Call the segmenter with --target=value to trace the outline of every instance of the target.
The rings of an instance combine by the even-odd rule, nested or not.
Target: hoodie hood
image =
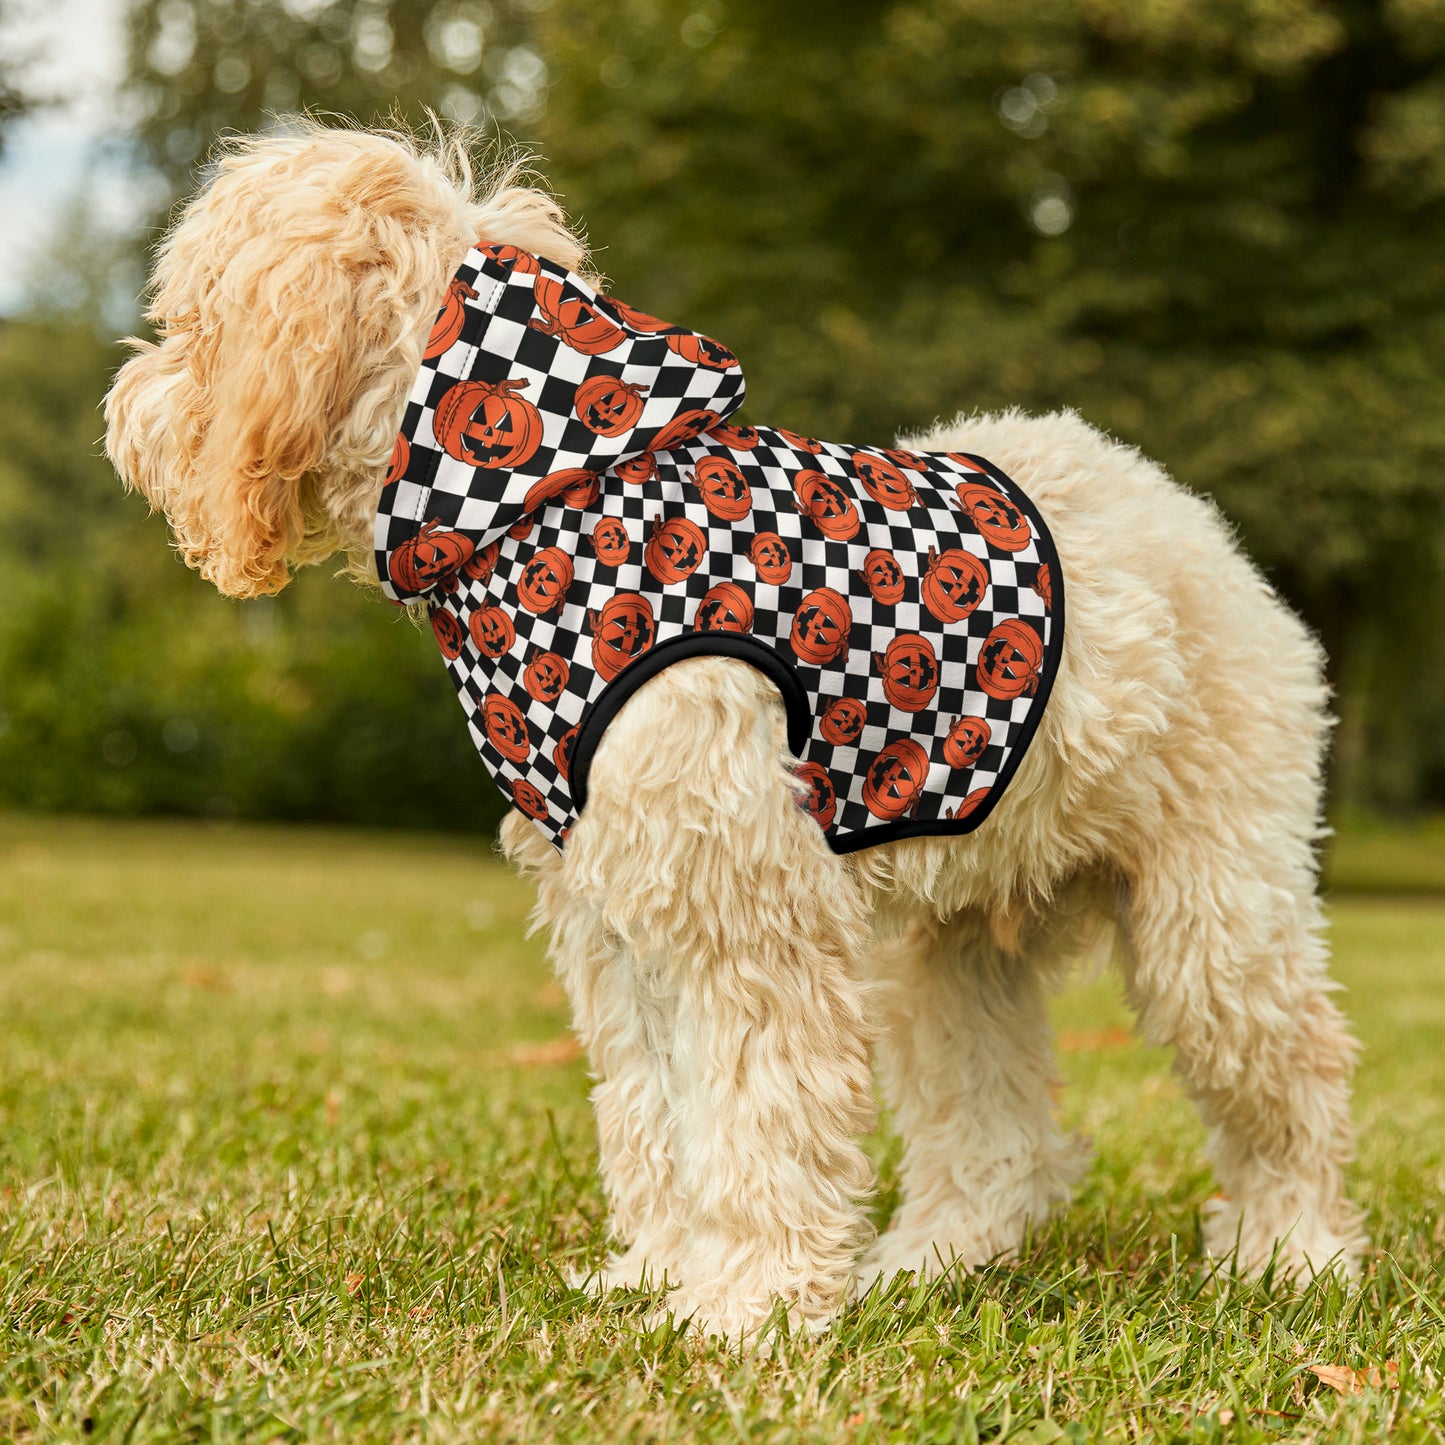
[[[738,360],[727,348],[700,333],[669,324],[602,295],[573,272],[511,246],[474,247],[455,275],[429,337],[383,490],[375,539],[379,574],[386,594],[401,604],[432,592],[469,555],[480,552],[551,505],[586,505],[601,488],[603,474],[649,473],[660,456],[719,426],[742,405],[746,388]]]

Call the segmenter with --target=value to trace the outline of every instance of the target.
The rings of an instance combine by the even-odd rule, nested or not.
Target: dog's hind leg
[[[772,685],[745,662],[693,658],[673,665],[643,686],[610,724],[592,764],[588,805],[567,842],[569,888],[596,910],[603,932],[627,950],[636,998],[628,1017],[647,1020],[646,1050],[660,1074],[666,1107],[636,1112],[641,1139],[633,1155],[667,1160],[669,1311],[704,1332],[737,1339],[756,1333],[781,1298],[796,1325],[823,1325],[848,1296],[857,1253],[868,1237],[865,1208],[872,1172],[860,1142],[874,1121],[864,989],[854,970],[867,936],[863,903],[849,872],[799,806],[785,751],[782,708]],[[597,1015],[613,1028],[623,1011],[615,999],[612,1012]]]
[[[860,1288],[910,1269],[931,1276],[956,1265],[971,1269],[1016,1250],[1030,1221],[1040,1221],[1068,1198],[1087,1161],[1087,1148],[1059,1130],[1052,1112],[1053,1052],[1046,998],[1061,966],[1048,938],[1007,950],[998,946],[982,913],[964,912],[945,924],[920,920],[896,938],[880,940],[872,954],[883,1024],[878,1056],[884,1094],[903,1142],[900,1208],[861,1269]]]

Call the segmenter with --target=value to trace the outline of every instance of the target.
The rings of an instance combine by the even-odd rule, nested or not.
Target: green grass
[[[865,1301],[819,1341],[782,1342],[773,1358],[741,1357],[643,1323],[645,1296],[593,1301],[567,1285],[567,1270],[601,1251],[602,1219],[584,1071],[565,1049],[566,1005],[523,926],[530,895],[480,845],[426,837],[0,817],[0,1439],[929,1441],[1445,1439],[1445,1310],[1438,1261],[1445,1252],[1445,900],[1335,897],[1331,907],[1340,978],[1365,1048],[1357,1086],[1361,1144],[1353,1181],[1377,1245],[1360,1288],[1267,1289],[1217,1281],[1198,1261],[1198,1207],[1213,1187],[1201,1161],[1202,1132],[1159,1055],[1127,1040],[1128,1016],[1108,983],[1060,999],[1066,1119],[1094,1137],[1099,1159],[1072,1209],[1037,1234],[1017,1266]],[[1344,1398],[1317,1381],[1311,1364],[1384,1369],[1399,1385]],[[887,1201],[893,1153],[880,1142]]]

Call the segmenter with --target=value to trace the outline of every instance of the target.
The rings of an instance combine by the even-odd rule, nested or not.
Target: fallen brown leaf
[[[1386,1361],[1383,1374],[1379,1368],[1355,1369],[1350,1367],[1314,1364],[1309,1367],[1321,1383],[1343,1395],[1360,1395],[1368,1388],[1378,1388],[1399,1389],[1398,1361]]]
[[[359,1273],[349,1273],[345,1278],[345,1287],[349,1296],[355,1296],[359,1291],[365,1280],[365,1275]]]
[[[1069,1052],[1103,1051],[1127,1047],[1136,1042],[1135,1036],[1127,1030],[1119,1027],[1111,1027],[1104,1030],[1091,1030],[1083,1031],[1063,1030],[1057,1036],[1057,1045],[1060,1051]]]
[[[519,1044],[506,1051],[504,1058],[506,1062],[525,1067],[554,1066],[571,1062],[582,1056],[581,1046],[573,1036],[565,1035],[555,1039],[534,1043]]]

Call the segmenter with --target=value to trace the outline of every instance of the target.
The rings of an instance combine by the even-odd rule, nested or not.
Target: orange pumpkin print
[[[534,519],[530,516],[525,516],[508,529],[507,536],[518,541],[526,541],[530,536],[534,527]]]
[[[482,245],[477,248],[482,254],[497,263],[508,267],[518,274],[540,275],[540,264],[536,256],[513,245],[499,243],[495,244]]]
[[[885,458],[868,453],[860,452],[854,454],[852,461],[855,474],[869,495],[882,506],[891,510],[906,511],[917,502],[917,496],[911,482],[899,468]]]
[[[836,792],[831,778],[826,769],[816,762],[803,762],[793,768],[794,775],[806,785],[806,791],[798,799],[799,804],[825,831],[833,825],[836,814]]]
[[[535,553],[524,565],[518,584],[518,599],[521,606],[528,611],[538,615],[561,609],[574,575],[572,560],[566,552],[555,546],[550,546]]]
[[[539,275],[534,285],[534,302],[539,315],[528,322],[528,326],[545,334],[558,337],[570,348],[587,355],[599,355],[613,350],[625,340],[625,333],[600,311],[579,294],[568,294],[563,284],[549,276]]]
[[[727,422],[722,422],[710,429],[706,434],[733,450],[738,451],[751,450],[756,448],[759,438],[755,428],[735,425]]]
[[[835,746],[848,746],[857,742],[866,723],[867,717],[866,703],[858,699],[849,697],[830,699],[824,710],[819,722],[819,732],[825,741]]]
[[[384,485],[389,486],[400,480],[404,476],[410,461],[410,443],[404,434],[399,433],[397,437],[384,479]]]
[[[536,407],[515,393],[531,385],[525,378],[496,382],[462,381],[450,388],[438,402],[433,418],[433,433],[447,454],[460,461],[486,469],[513,468],[529,460],[541,444],[543,432],[542,418]]]
[[[504,609],[496,605],[490,605],[473,611],[468,624],[471,637],[481,653],[495,660],[505,655],[515,643],[515,628],[510,616]]]
[[[850,540],[860,529],[860,519],[853,501],[835,480],[818,471],[808,470],[799,473],[794,479],[797,510],[810,519],[819,532],[833,540]]]
[[[896,466],[924,473],[929,470],[927,460],[920,455],[907,450],[894,448],[895,449],[883,449],[883,455]]]
[[[939,621],[946,624],[959,622],[968,617],[982,602],[990,582],[990,573],[986,563],[971,553],[959,548],[949,548],[939,553],[931,546],[928,551],[925,574],[920,585],[920,596],[927,610]]]
[[[671,324],[621,302],[609,297],[602,297],[605,303],[629,329],[646,334],[654,334],[678,329]]]
[[[989,796],[992,790],[989,786],[971,791],[956,807],[946,810],[945,817],[953,821],[962,820],[972,815]]]
[[[644,558],[647,568],[659,582],[669,585],[683,581],[701,565],[707,549],[706,537],[698,525],[685,517],[675,517],[665,520],[659,515],[653,519],[651,534],[644,550]]]
[[[572,757],[580,727],[575,725],[565,732],[555,745],[552,756],[559,774],[564,781],[570,781],[570,769]]]
[[[545,797],[531,782],[525,779],[514,779],[511,784],[514,803],[523,814],[537,821],[542,821],[548,818],[549,812]]]
[[[476,299],[478,292],[460,278],[453,278],[449,284],[447,295],[430,333],[423,354],[424,361],[434,359],[450,349],[462,332],[466,318],[465,299]]]
[[[580,508],[591,505],[600,494],[600,481],[594,472],[580,468],[566,468],[543,477],[527,491],[523,504],[524,513],[529,514],[550,501],[561,499],[565,505]]]
[[[896,821],[916,810],[927,779],[929,764],[927,754],[917,741],[907,738],[893,742],[880,751],[869,763],[865,777],[862,796],[865,805],[874,816],[884,821]]]
[[[597,375],[589,378],[578,387],[575,396],[575,412],[584,425],[600,436],[614,437],[622,434],[634,426],[644,410],[644,396],[649,387],[636,383],[629,383],[609,375]]]
[[[986,469],[978,462],[962,453],[956,452],[946,452],[946,456],[957,465],[971,471],[986,474]]]
[[[515,763],[524,762],[530,754],[531,746],[528,726],[524,715],[516,703],[498,693],[489,693],[482,700],[480,711],[483,730],[489,742],[506,759]]]
[[[614,469],[616,474],[621,480],[630,485],[642,485],[657,476],[657,467],[655,456],[648,452],[618,462]]]
[[[456,616],[449,609],[438,607],[430,610],[429,619],[435,636],[442,653],[449,659],[455,659],[461,654],[464,641],[464,633]]]
[[[1051,568],[1048,563],[1043,563],[1038,568],[1035,579],[1031,586],[1032,590],[1041,598],[1046,612],[1053,612],[1053,594]]]
[[[787,544],[776,532],[759,532],[750,544],[748,554],[760,580],[771,585],[781,585],[786,583],[791,575],[793,560]]]
[[[822,444],[817,440],[803,436],[790,430],[778,428],[776,433],[783,439],[786,444],[796,450],[815,455],[820,454],[822,450]]]
[[[725,370],[738,366],[738,360],[730,350],[714,340],[696,333],[682,332],[667,335],[665,339],[667,346],[684,359],[696,365],[715,370]]]
[[[705,457],[698,463],[695,472],[688,474],[688,480],[699,488],[704,506],[710,514],[722,520],[735,522],[744,519],[751,511],[752,497],[748,481],[738,466],[727,458],[713,454]]]
[[[590,542],[600,564],[610,567],[619,567],[628,561],[631,549],[631,539],[625,523],[618,517],[606,517],[601,520],[591,535]]]
[[[566,659],[557,653],[536,648],[522,675],[523,688],[536,701],[547,703],[555,702],[565,688],[570,676],[570,669]]]
[[[751,631],[754,617],[752,602],[745,591],[734,582],[722,582],[710,589],[701,600],[693,624],[696,631],[726,631],[744,633]]]
[[[874,549],[868,553],[858,574],[864,582],[873,600],[881,605],[894,606],[903,599],[905,588],[905,577],[895,555],[884,549]]]
[[[893,706],[901,711],[912,713],[920,711],[932,700],[939,684],[939,669],[936,655],[930,641],[919,634],[905,633],[893,637],[883,654],[874,654],[874,662],[881,675],[884,695]]]
[[[1017,552],[1028,546],[1031,539],[1031,528],[1027,518],[1017,506],[994,487],[981,483],[963,483],[957,484],[955,505],[970,519],[977,530],[990,544],[1005,552]]]
[[[838,661],[846,661],[852,624],[851,609],[846,599],[834,589],[823,587],[811,591],[803,598],[795,612],[790,634],[790,643],[794,652],[804,662],[819,666]]]
[[[1006,700],[1036,693],[1039,683],[1039,673],[1043,660],[1043,645],[1038,633],[1021,619],[1009,619],[995,626],[985,639],[976,668],[978,684],[983,691],[995,698]]]
[[[657,632],[650,602],[639,593],[621,593],[610,598],[599,611],[589,610],[587,617],[592,636],[592,658],[594,669],[604,681],[611,681],[633,660],[652,647]]]
[[[500,553],[500,543],[495,541],[478,550],[463,564],[462,571],[464,575],[473,580],[484,583],[489,581],[495,569]]]
[[[720,418],[717,412],[704,409],[693,409],[682,413],[661,429],[652,442],[650,450],[657,452],[664,452],[695,438],[717,423]]]
[[[462,533],[443,528],[436,518],[422,525],[415,535],[398,545],[393,551],[388,562],[388,570],[393,582],[401,589],[410,592],[422,592],[430,589],[459,570],[473,554],[473,542]]]
[[[942,748],[945,760],[951,768],[961,769],[975,766],[991,740],[991,727],[986,719],[976,716],[953,717]]]

